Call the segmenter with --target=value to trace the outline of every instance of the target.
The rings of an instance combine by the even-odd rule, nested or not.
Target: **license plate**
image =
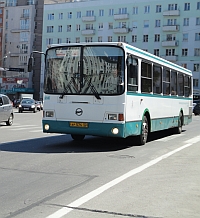
[[[83,128],[88,128],[88,123],[82,122],[70,122],[70,127],[74,127]]]
[[[24,110],[29,110],[29,108],[24,108]]]

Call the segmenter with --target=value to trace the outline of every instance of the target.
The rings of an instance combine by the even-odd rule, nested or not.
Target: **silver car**
[[[6,125],[11,126],[13,123],[14,114],[13,111],[13,106],[9,98],[7,98],[9,97],[3,94],[0,94],[0,123],[5,121]]]

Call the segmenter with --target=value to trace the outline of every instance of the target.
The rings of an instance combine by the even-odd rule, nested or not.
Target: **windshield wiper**
[[[91,79],[89,79],[86,77],[85,76],[86,83],[87,81],[88,89],[87,90],[90,88],[95,97],[99,100],[101,100],[101,98],[99,94],[94,86],[91,82]]]

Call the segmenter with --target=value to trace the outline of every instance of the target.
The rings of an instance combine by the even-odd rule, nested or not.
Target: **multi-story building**
[[[32,72],[28,72],[27,63],[31,53],[35,50],[41,50],[42,40],[43,9],[44,1],[42,0],[5,0],[4,8],[3,25],[2,57],[6,57],[3,68],[4,66],[3,77],[1,74],[2,86],[1,92],[4,92],[10,95],[14,95],[17,99],[21,93],[33,93],[35,99],[39,100],[43,96],[40,92],[41,57],[34,53],[34,68]]]
[[[43,46],[42,50],[45,51],[48,44],[57,43],[99,42],[123,41],[149,52],[192,70],[194,78],[194,93],[195,97],[200,97],[200,0],[187,1],[179,0],[168,2],[164,0],[117,0],[113,1],[101,0],[96,0],[86,1],[82,0],[60,1],[45,0],[44,4],[43,37]]]

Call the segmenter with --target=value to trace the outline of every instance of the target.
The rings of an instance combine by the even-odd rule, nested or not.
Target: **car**
[[[33,99],[22,99],[22,100],[19,105],[18,112],[21,113],[24,111],[30,111],[34,113],[37,111],[37,104],[35,100]]]
[[[38,101],[39,106],[40,104],[40,109],[43,110],[43,102],[42,101]]]
[[[193,111],[194,115],[197,116],[195,115],[200,115],[200,103],[197,103],[194,108]]]
[[[0,94],[0,122],[4,122],[7,124],[5,125],[11,126],[13,123],[14,115],[13,110],[13,106],[11,101],[10,101],[9,97],[3,94]]]

